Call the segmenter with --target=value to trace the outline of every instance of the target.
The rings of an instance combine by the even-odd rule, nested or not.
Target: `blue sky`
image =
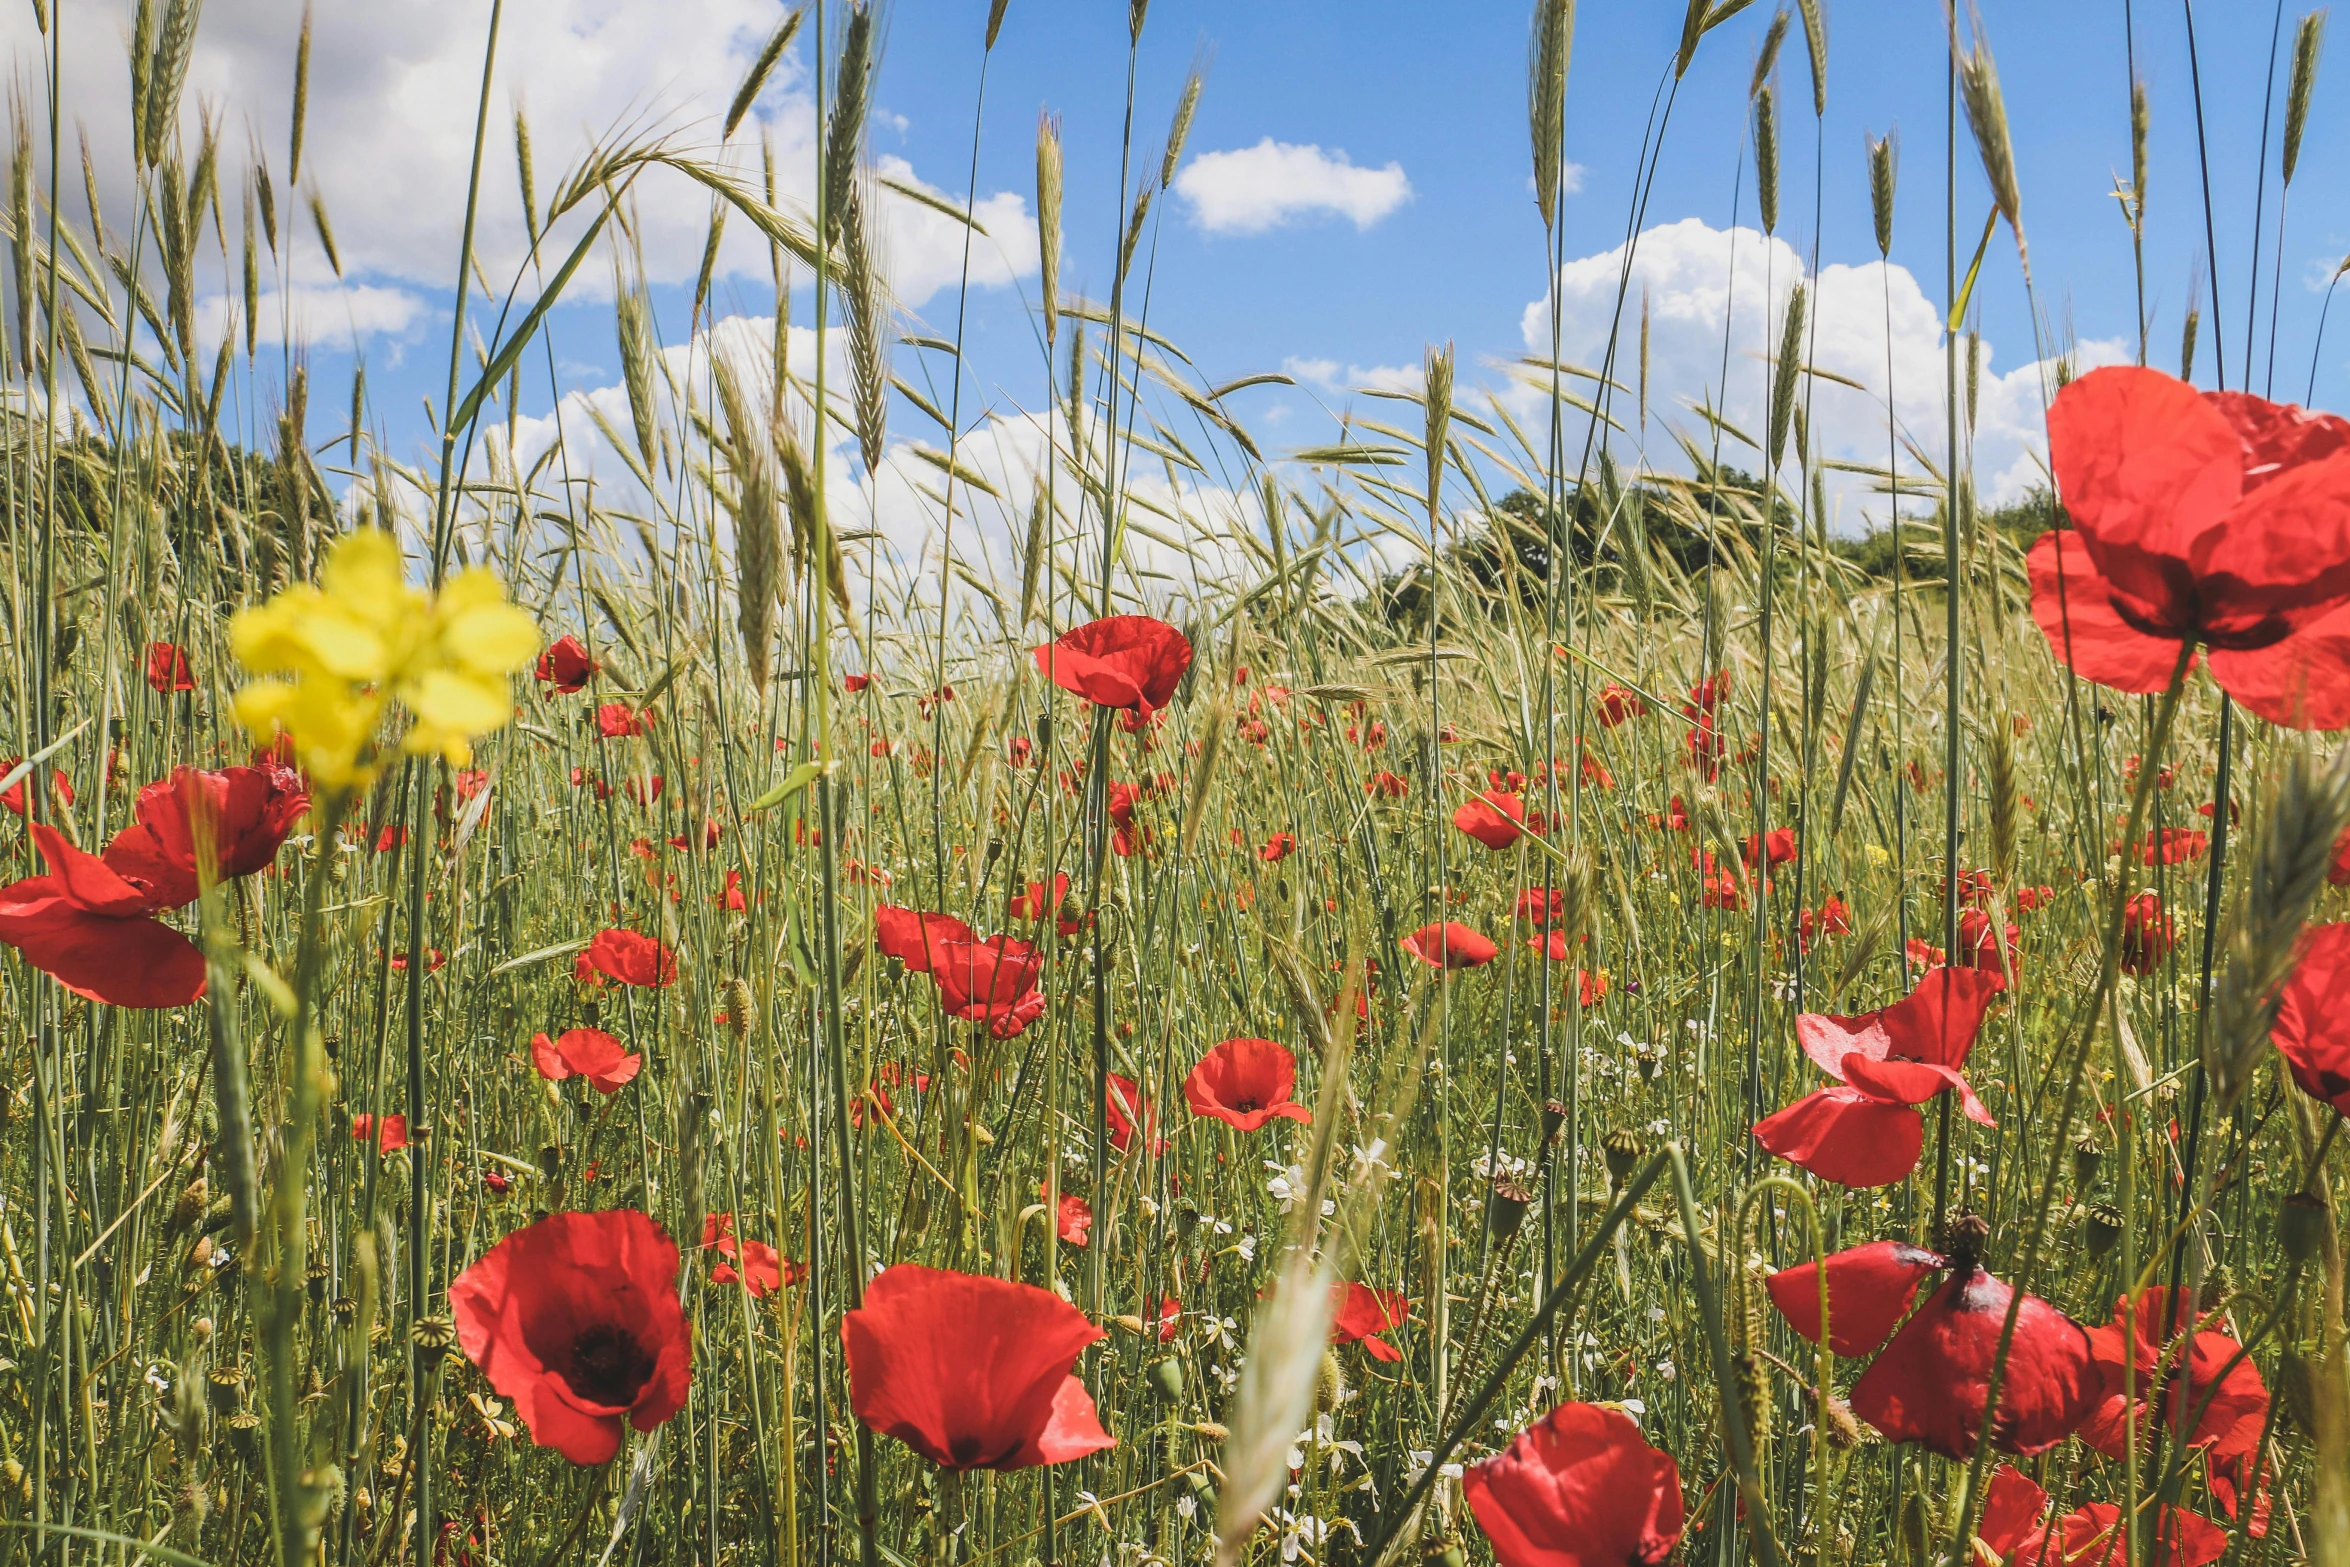
[[[1134,73],[1136,164],[1155,157],[1186,70],[1204,58],[1208,79],[1176,192],[1158,204],[1150,321],[1189,353],[1205,383],[1289,367],[1301,386],[1246,393],[1237,406],[1270,452],[1317,442],[1360,381],[1393,383],[1432,342],[1456,342],[1468,388],[1499,382],[1497,362],[1520,352],[1545,281],[1524,121],[1525,5],[1157,0]],[[1735,255],[1782,291],[1812,243],[1815,134],[1824,148],[1820,262],[1850,269],[1874,262],[1862,137],[1897,126],[1903,153],[1893,277],[1851,270],[1819,279],[1814,312],[1850,339],[1821,363],[1883,364],[1880,300],[1892,289],[1905,421],[1938,427],[1931,324],[1943,306],[1945,23],[1932,0],[1828,0],[1828,112],[1815,133],[1800,27],[1782,54],[1782,254],[1722,231],[1755,223],[1746,86],[1771,9],[1757,4],[1707,37],[1678,93],[1642,240],[1643,281],[1658,298],[1658,420],[1711,388],[1721,327],[1718,287]],[[417,0],[395,8],[320,8],[309,172],[331,209],[349,272],[338,282],[305,238],[290,246],[280,299],[306,309],[315,437],[340,434],[354,346],[365,356],[385,447],[411,459],[430,449],[421,400],[443,396],[454,236],[487,7],[476,0]],[[976,188],[997,238],[970,298],[967,415],[1041,400],[1031,233],[1037,112],[1062,115],[1067,155],[1066,290],[1104,294],[1121,213],[1117,166],[1127,67],[1125,5],[1014,0],[990,70]],[[485,180],[484,247],[495,282],[512,275],[521,231],[507,118],[518,104],[532,114],[541,196],[596,131],[629,120],[701,145],[779,7],[771,0],[548,0],[509,12]],[[1985,18],[2012,120],[2040,312],[2091,359],[2127,351],[2132,309],[2129,240],[2109,189],[2128,161],[2123,0],[2053,5],[1989,0]],[[1569,259],[1603,257],[1623,240],[1640,136],[1680,31],[1680,4],[1583,5],[1568,92],[1567,149],[1581,182],[1562,210]],[[2200,282],[2206,312],[2198,379],[2211,384],[2215,332],[2240,383],[2271,5],[2202,0],[2197,15],[2221,290]],[[965,190],[985,6],[974,0],[901,0],[889,10],[872,148],[940,192]],[[2182,305],[2204,265],[2203,206],[2182,3],[2134,0],[2139,71],[2152,94],[2154,133],[2146,266],[2154,362],[2175,367]],[[2321,72],[2285,241],[2277,392],[2300,396],[2324,279],[2350,243],[2340,169],[2350,132],[2337,59]],[[213,0],[190,84],[283,164],[296,5],[290,0]],[[2030,320],[2012,243],[2000,235],[1976,297],[1998,398],[1977,454],[1988,485],[2024,479],[2037,402]],[[643,186],[639,213],[665,339],[680,340],[708,202],[683,181]],[[112,0],[66,0],[68,115],[89,120],[104,167],[122,74]],[[953,330],[954,225],[901,204],[892,259],[927,330]],[[619,378],[607,302],[588,296],[553,317],[558,376],[567,391],[609,389]],[[809,160],[809,36],[759,107],[795,189]],[[769,313],[763,258],[735,224],[717,297],[721,313]],[[1865,453],[1883,416],[1857,395],[1824,419],[1823,443]],[[1985,187],[1962,128],[1957,181],[1963,264],[1986,210]],[[1758,385],[1766,321],[1739,316],[1730,409]],[[2350,333],[2333,335],[2315,401],[2350,404]],[[1569,298],[1569,345],[1604,329],[1605,288]],[[2261,337],[2276,246],[2273,134],[2261,266]],[[0,36],[26,64],[27,25],[10,19]],[[901,408],[896,428],[933,439]],[[1613,280],[1609,259],[1576,275]]]

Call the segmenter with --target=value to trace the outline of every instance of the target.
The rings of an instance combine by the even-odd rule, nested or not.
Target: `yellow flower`
[[[400,743],[409,755],[441,755],[455,766],[471,761],[471,739],[502,727],[511,717],[510,677],[530,664],[540,639],[531,617],[506,602],[502,584],[487,570],[469,569],[447,583],[435,598],[408,584],[398,544],[385,533],[369,530],[347,536],[332,547],[316,585],[297,584],[231,622],[231,648],[246,666],[262,677],[237,692],[236,715],[257,740],[289,735],[301,764],[330,789],[364,785],[374,774],[373,740],[394,697],[413,718]]]

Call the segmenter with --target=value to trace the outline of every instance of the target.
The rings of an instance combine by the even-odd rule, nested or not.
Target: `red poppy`
[[[1540,952],[1549,960],[1555,962],[1564,961],[1572,954],[1565,931],[1556,929],[1528,938],[1526,945],[1529,949]]]
[[[352,1116],[351,1133],[354,1141],[363,1142],[373,1139],[380,1156],[403,1150],[410,1146],[407,1117],[401,1113],[382,1116],[380,1124],[373,1114],[361,1113]]]
[[[1530,888],[1523,889],[1516,902],[1513,912],[1515,918],[1538,927],[1547,926],[1551,921],[1563,918],[1565,911],[1565,889],[1551,887],[1546,894],[1543,888]]]
[[[1753,865],[1767,853],[1767,864],[1776,865],[1793,861],[1797,856],[1797,841],[1794,829],[1790,827],[1770,829],[1767,835],[1749,834],[1741,850],[1745,864]]]
[[[2299,1088],[2344,1116],[2350,1116],[2350,922],[2315,926],[2303,936],[2297,965],[2285,988],[2271,1035]]]
[[[852,1408],[862,1422],[944,1468],[1010,1470],[1065,1462],[1116,1445],[1102,1427],[1088,1390],[1070,1373],[1083,1350],[1104,1335],[1073,1306],[1046,1290],[1003,1280],[900,1264],[880,1273],[867,1288],[862,1306],[845,1314],[841,1331],[849,1369]]]
[[[120,877],[146,890],[158,907],[180,907],[197,899],[200,881],[195,848],[198,822],[213,845],[213,878],[227,880],[257,872],[273,863],[288,834],[308,810],[309,800],[297,773],[266,763],[209,771],[186,768],[141,790],[133,807],[133,822],[115,837],[102,858]]]
[[[574,636],[566,634],[543,650],[535,666],[534,677],[565,693],[577,693],[600,672],[602,665],[590,656],[585,646]]]
[[[1804,1013],[1797,1018],[1797,1040],[1814,1063],[1837,1081],[1756,1124],[1753,1134],[1765,1149],[1829,1181],[1858,1189],[1886,1185],[1907,1177],[1923,1151],[1923,1119],[1916,1107],[1947,1091],[1956,1091],[1966,1116],[1988,1126],[1995,1124],[1962,1072],[1991,999],[2002,986],[1996,975],[1964,968],[1935,968],[1924,975],[1908,998],[1875,1012],[1851,1017]]]
[[[1280,832],[1273,835],[1257,852],[1259,859],[1269,863],[1276,863],[1286,858],[1295,851],[1296,841],[1293,835],[1287,832]]]
[[[499,1393],[511,1401],[535,1440],[581,1465],[605,1464],[620,1451],[624,1423],[641,1432],[655,1429],[683,1408],[691,1379],[691,1334],[677,1295],[678,1247],[653,1219],[633,1209],[556,1213],[508,1236],[456,1278],[447,1293],[461,1348]]]
[[[672,984],[677,976],[676,955],[658,940],[627,929],[610,928],[600,931],[592,938],[581,959],[582,965],[620,983],[634,986],[660,988]]]
[[[1959,1245],[1948,1258],[1882,1241],[1828,1257],[1830,1349],[1849,1357],[1867,1353],[1892,1335],[1853,1389],[1852,1410],[1894,1442],[1917,1442],[1954,1460],[1970,1457],[1982,1422],[1990,1372],[2012,1296],[2011,1288],[1981,1268],[1974,1250],[1980,1243],[1980,1223],[1961,1221]],[[2084,1330],[2042,1299],[2025,1296],[2003,1382],[1992,1444],[2001,1451],[2027,1456],[2053,1447],[2076,1429],[2095,1406],[2102,1390]],[[1772,1275],[1765,1285],[1775,1305],[1798,1333],[1816,1342],[1819,1327],[1816,1265],[1806,1264]],[[1929,1271],[1949,1267],[1952,1277],[1896,1332],[1891,1331]]]
[[[1033,649],[1036,666],[1053,683],[1103,707],[1134,710],[1145,715],[1165,707],[1191,664],[1193,652],[1189,641],[1173,626],[1149,616],[1109,616],[1072,629],[1051,643]]]
[[[1217,1118],[1243,1132],[1257,1130],[1276,1117],[1311,1125],[1311,1111],[1294,1102],[1295,1058],[1290,1049],[1270,1040],[1245,1037],[1226,1040],[1209,1051],[1187,1074],[1182,1087],[1193,1115]]]
[[[2011,1465],[2001,1465],[1993,1474],[1985,1490],[1982,1509],[1974,1532],[1978,1550],[1987,1551],[1993,1562],[2015,1562],[2024,1544],[2045,1538],[2043,1523],[2048,1507],[2048,1494],[2036,1483]],[[2022,1558],[2039,1567],[2035,1556]]]
[[[1135,1079],[1111,1072],[1105,1079],[1105,1120],[1111,1147],[1121,1153],[1129,1151],[1139,1126],[1144,1133],[1149,1153],[1155,1157],[1164,1153],[1168,1141],[1156,1131],[1156,1115]]]
[[[2089,1503],[2040,1528],[2024,1532],[2005,1559],[2024,1567],[2117,1567],[2131,1556],[2118,1532],[2122,1512],[2114,1503]],[[2147,1567],[2206,1567],[2226,1552],[2228,1533],[2203,1517],[2170,1504],[2161,1505],[2156,1523],[2153,1555],[2139,1554],[2136,1559]]]
[[[0,806],[21,817],[27,816],[25,780],[21,778],[0,793]],[[74,802],[75,796],[66,774],[60,769],[52,769],[52,796],[60,808],[70,807]],[[20,762],[13,758],[0,765],[0,774],[13,773]]]
[[[802,1270],[784,1259],[772,1245],[735,1235],[733,1213],[706,1214],[701,1246],[716,1250],[723,1259],[711,1268],[711,1282],[720,1284],[740,1282],[753,1299],[762,1298],[777,1288],[799,1283]]]
[[[1133,807],[1143,796],[1142,786],[1111,781],[1106,790],[1106,807],[1114,829],[1110,847],[1119,857],[1131,857],[1148,835],[1147,830],[1137,830],[1133,823]]]
[[[2080,1432],[2085,1443],[2117,1461],[2127,1457],[2127,1429],[2135,1428],[2142,1443],[2150,1438],[2156,1418],[2148,1406],[2157,1398],[2164,1409],[2160,1418],[2176,1438],[2191,1417],[2195,1424],[2185,1443],[2229,1456],[2250,1452],[2262,1434],[2270,1397],[2251,1357],[2237,1358],[2241,1345],[2221,1327],[2216,1311],[2195,1322],[2193,1292],[2157,1286],[2139,1293],[2134,1312],[2127,1296],[2116,1301],[2112,1322],[2089,1331],[2091,1353],[2103,1378],[2104,1398]],[[2125,1376],[2136,1393],[2136,1408],[2125,1400]],[[2182,1343],[2193,1320],[2192,1344]]]
[[[49,974],[73,993],[112,1005],[149,1009],[186,1005],[205,993],[204,956],[187,938],[153,917],[157,911],[174,906],[93,856],[79,850],[46,823],[33,823],[30,832],[51,870],[48,875],[23,879],[0,890],[0,942],[16,947],[31,965]]]
[[[967,924],[950,916],[882,903],[875,910],[875,947],[882,955],[899,958],[911,973],[930,973],[930,943],[941,940],[976,941],[977,937]]]
[[[160,694],[192,693],[196,688],[191,663],[186,651],[169,642],[157,641],[149,644],[146,653],[146,679],[151,688]]]
[[[1499,1567],[1655,1567],[1669,1558],[1684,1529],[1684,1510],[1675,1459],[1645,1442],[1635,1421],[1618,1409],[1568,1402],[1524,1430],[1502,1452],[1469,1468],[1460,1482],[1468,1507],[1492,1543]]]
[[[621,702],[611,702],[600,705],[597,712],[599,734],[606,739],[633,737],[643,734],[653,721],[652,713],[636,710]]]
[[[1073,1193],[1064,1192],[1058,1200],[1055,1229],[1060,1243],[1081,1248],[1088,1246],[1093,1215],[1090,1205],[1084,1198]],[[1050,1188],[1039,1186],[1039,1197],[1045,1196]]]
[[[1368,795],[1390,799],[1401,799],[1408,793],[1408,782],[1402,777],[1390,771],[1378,771],[1366,780],[1365,791]]]
[[[1852,930],[1849,906],[1838,895],[1828,894],[1818,912],[1808,909],[1801,911],[1799,923],[1799,946],[1808,953],[1816,940],[1824,936],[1847,935]]]
[[[2060,393],[2048,414],[2052,472],[2075,528],[2043,535],[2029,553],[2034,615],[2059,659],[2091,681],[2129,692],[2160,692],[2187,645],[2207,647],[2213,678],[2254,713],[2289,727],[2331,729],[2350,721],[2350,622],[2331,618],[2350,598],[2350,422],[2241,394],[2199,393],[2186,383],[2144,368],[2109,367],[2081,376]]]
[[[871,676],[862,674],[843,676],[843,690],[850,694],[857,694],[867,689],[871,682]]]
[[[1615,682],[1608,682],[1596,695],[1599,722],[1603,728],[1613,728],[1630,719],[1644,716],[1649,710],[1647,703],[1635,692]]]
[[[1971,1456],[1983,1416],[1989,1374],[2012,1296],[2011,1288],[1982,1269],[1972,1249],[1980,1244],[1979,1220],[1970,1232],[1962,1220],[1959,1245],[1949,1257],[1882,1241],[1829,1256],[1830,1349],[1851,1359],[1868,1353],[1892,1335],[1853,1390],[1851,1408],[1893,1442],[1915,1441],[1956,1460]],[[2027,1456],[2053,1447],[2076,1429],[2095,1407],[2102,1388],[2084,1330],[2042,1299],[2025,1296],[2004,1380],[1992,1444],[2001,1451]],[[1819,1331],[1817,1266],[1806,1264],[1774,1274],[1765,1283],[1774,1305],[1799,1334],[1816,1343]],[[1894,1334],[1893,1330],[1928,1273],[1947,1266],[1952,1277]]]
[[[641,1068],[641,1055],[628,1051],[618,1039],[597,1029],[572,1029],[553,1039],[543,1032],[534,1035],[531,1045],[532,1061],[540,1077],[557,1083],[575,1076],[584,1077],[597,1092],[609,1095],[633,1079]]]
[[[1495,944],[1473,929],[1457,923],[1447,922],[1426,926],[1400,939],[1399,944],[1406,952],[1430,966],[1447,969],[1473,968],[1492,961],[1499,953]]]
[[[1457,808],[1451,818],[1456,827],[1489,849],[1500,850],[1510,847],[1520,836],[1524,819],[1523,801],[1518,797],[1510,794],[1485,793],[1474,797]]]
[[[701,834],[673,834],[668,840],[671,847],[681,853],[712,850],[718,847],[723,839],[723,826],[715,820],[706,818]],[[851,862],[849,869],[854,870],[862,869]]]
[[[1068,896],[1071,883],[1068,873],[1055,873],[1049,899],[1042,881],[1028,882],[1024,893],[1015,893],[1009,901],[1008,911],[1011,917],[1031,921],[1041,921],[1050,912],[1058,913]],[[1085,927],[1083,919],[1057,918],[1056,923],[1058,933],[1064,937],[1077,935]]]
[[[2157,894],[2149,891],[2132,898],[2126,903],[2119,958],[2121,971],[2135,975],[2144,975],[2156,972],[2175,945],[2175,929]]]
[[[2158,832],[2149,832],[2130,855],[2132,863],[2173,865],[2201,860],[2208,851],[2209,834],[2202,830],[2166,826]],[[2122,845],[2116,841],[2111,846],[2116,853],[2120,852]]]
[[[1046,1001],[1038,985],[1043,955],[1027,944],[1001,935],[983,941],[932,937],[928,951],[930,971],[947,1014],[963,1021],[986,1022],[995,1038],[1015,1037],[1044,1012]]]
[[[1409,1317],[1409,1300],[1401,1291],[1376,1289],[1351,1281],[1333,1287],[1332,1343],[1337,1344],[1360,1342],[1371,1358],[1384,1362],[1401,1361],[1404,1352],[1380,1335],[1393,1328],[1402,1326]]]

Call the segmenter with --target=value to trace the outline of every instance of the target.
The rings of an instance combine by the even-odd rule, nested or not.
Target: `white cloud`
[[[232,251],[247,146],[265,158],[278,183],[277,218],[287,257],[281,279],[298,298],[336,283],[306,214],[308,189],[322,194],[347,276],[393,294],[405,283],[438,305],[453,281],[468,183],[487,10],[472,0],[408,0],[317,8],[300,193],[285,190],[298,8],[284,0],[212,0],[203,10],[183,101],[182,127],[192,154],[200,110],[208,106],[221,127],[223,201]],[[729,162],[756,186],[761,131],[773,138],[782,203],[804,211],[813,188],[814,118],[801,45],[778,66],[752,120],[721,150],[716,122],[783,9],[777,0],[665,0],[656,6],[603,0],[538,0],[504,8],[475,247],[487,279],[501,293],[523,264],[528,245],[512,127],[517,108],[528,112],[539,206],[591,148],[623,135],[668,134],[677,152]],[[68,120],[85,126],[118,240],[130,212],[128,84],[120,0],[52,0],[66,39],[62,95]],[[648,275],[656,283],[690,282],[697,273],[711,211],[708,191],[673,172],[650,169],[629,190]],[[963,233],[955,219],[885,192],[881,243],[903,304],[917,307],[960,274]],[[981,195],[977,215],[992,237],[973,239],[973,279],[992,286],[1036,270],[1034,223],[1018,193]],[[386,299],[349,295],[331,302],[313,296],[306,319],[319,335],[409,331],[418,319]],[[756,287],[768,274],[767,242],[739,216],[728,224],[717,275]],[[0,10],[0,51],[23,81],[46,79],[30,7]],[[591,263],[574,280],[575,295],[608,294],[609,266]],[[235,290],[213,261],[204,291]],[[911,178],[903,159],[883,158],[884,171]]]
[[[1689,408],[1702,400],[1757,439],[1765,436],[1771,359],[1788,295],[1806,275],[1793,247],[1748,227],[1725,231],[1687,218],[1640,234],[1623,306],[1614,380],[1636,391],[1640,301],[1645,290],[1650,307],[1649,428],[1643,455],[1661,468],[1677,466],[1678,453],[1659,420],[1679,425],[1704,449],[1713,433]],[[1825,457],[1884,466],[1889,456],[1885,395],[1889,373],[1901,427],[1939,465],[1945,444],[1943,336],[1939,313],[1907,269],[1875,260],[1860,266],[1828,265],[1808,282],[1809,363],[1862,385],[1864,392],[1820,377],[1812,384],[1810,416],[1814,446]],[[1992,501],[2011,499],[2044,476],[2035,453],[2045,452],[2043,385],[2053,388],[2048,366],[2028,361],[2002,373],[1989,341],[1984,342],[1974,447],[1978,489]],[[1560,273],[1561,358],[1568,364],[1597,369],[1606,353],[1625,258],[1620,248],[1566,263]],[[1839,531],[1862,531],[1861,507],[1881,522],[1885,500],[1846,483],[1835,501]],[[1523,312],[1520,331],[1528,351],[1547,357],[1550,341],[1548,301],[1536,299]],[[1640,443],[1634,397],[1618,393],[1612,408],[1629,432],[1616,438],[1620,460]],[[2121,360],[2121,343],[2095,340],[2076,345],[2075,369]],[[1760,470],[1761,455],[1725,436],[1723,460]],[[1540,406],[1541,394],[1522,384],[1511,395],[1524,412]],[[1905,453],[1900,464],[1905,476],[1922,473]]]
[[[427,301],[403,288],[356,284],[347,286],[296,285],[259,294],[254,337],[259,345],[277,345],[286,341],[347,350],[360,341],[379,335],[403,337],[428,316]],[[224,328],[243,334],[242,300],[218,293],[199,301],[196,332],[202,345],[216,345]]]
[[[1189,204],[1196,222],[1210,233],[1256,234],[1308,215],[1334,214],[1351,220],[1359,231],[1379,221],[1411,197],[1411,186],[1399,162],[1375,169],[1354,166],[1342,150],[1326,151],[1318,145],[1291,145],[1266,137],[1253,147],[1198,155],[1178,174],[1173,187]]]
[[[1325,358],[1291,356],[1284,361],[1283,370],[1294,378],[1335,394],[1367,390],[1419,393],[1424,383],[1424,368],[1418,365],[1366,367]]]

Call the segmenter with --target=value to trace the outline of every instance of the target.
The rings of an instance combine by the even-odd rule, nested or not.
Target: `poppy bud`
[[[1827,1422],[1825,1434],[1830,1446],[1839,1451],[1851,1451],[1865,1439],[1863,1429],[1846,1401],[1831,1394],[1827,1401]]]
[[[2089,1206],[2084,1215],[2086,1243],[2091,1261],[2099,1260],[2110,1252],[2121,1236],[2123,1223],[2121,1214],[2108,1204],[2098,1203]]]
[[[1620,1186],[1647,1152],[1645,1141],[1638,1133],[1627,1128],[1618,1128],[1609,1132],[1603,1142],[1603,1154],[1612,1185]]]
[[[984,853],[984,863],[986,868],[991,868],[1004,850],[1001,838],[991,836],[986,843]]]
[[[536,1164],[543,1177],[549,1181],[555,1180],[560,1175],[562,1164],[562,1151],[558,1145],[548,1143],[537,1150]]]
[[[1181,1362],[1172,1358],[1163,1358],[1153,1363],[1149,1369],[1149,1378],[1154,1392],[1165,1402],[1172,1404],[1180,1401],[1184,1391],[1184,1377]]]
[[[2080,1191],[2087,1190],[2094,1182],[2101,1165],[2103,1150],[2093,1135],[2085,1133],[2073,1144],[2072,1161],[2075,1190]]]
[[[172,1211],[169,1228],[175,1233],[190,1227],[203,1217],[209,1204],[209,1187],[205,1177],[199,1174],[182,1189]]]
[[[1557,1144],[1567,1114],[1566,1107],[1558,1100],[1548,1100],[1543,1106],[1541,1124],[1541,1141],[1546,1146]]]
[[[1187,1486],[1198,1507],[1211,1510],[1216,1506],[1217,1496],[1213,1481],[1203,1470],[1192,1470],[1186,1477]]]
[[[2289,1196],[2285,1201],[2279,1218],[2278,1231],[2280,1241],[2289,1260],[2297,1264],[2305,1262],[2316,1252],[2322,1234],[2325,1212],[2320,1199],[2306,1191]]]
[[[211,1371],[207,1378],[207,1397],[216,1413],[229,1414],[238,1409],[242,1401],[243,1372],[235,1367],[219,1367]]]
[[[1174,1214],[1176,1235],[1179,1242],[1189,1243],[1194,1236],[1202,1216],[1199,1209],[1188,1199],[1180,1199],[1176,1205]]]
[[[1514,1238],[1532,1202],[1532,1193],[1522,1184],[1510,1176],[1498,1176],[1492,1183],[1489,1200],[1488,1219],[1495,1241],[1505,1243]]]
[[[1317,1371],[1315,1390],[1315,1409],[1322,1414],[1335,1410],[1345,1390],[1342,1368],[1333,1350],[1326,1348]]]
[[[1924,1560],[1932,1531],[1925,1499],[1921,1490],[1913,1488],[1909,1490],[1904,1500],[1898,1522],[1899,1533],[1913,1559]]]
[[[1421,1559],[1424,1567],[1465,1567],[1466,1555],[1462,1545],[1455,1532],[1448,1528],[1441,1533],[1423,1541]]]
[[[2103,704],[2098,704],[2094,710],[2095,721],[2102,726],[2109,726],[2114,720],[2114,713],[2111,708]]]

